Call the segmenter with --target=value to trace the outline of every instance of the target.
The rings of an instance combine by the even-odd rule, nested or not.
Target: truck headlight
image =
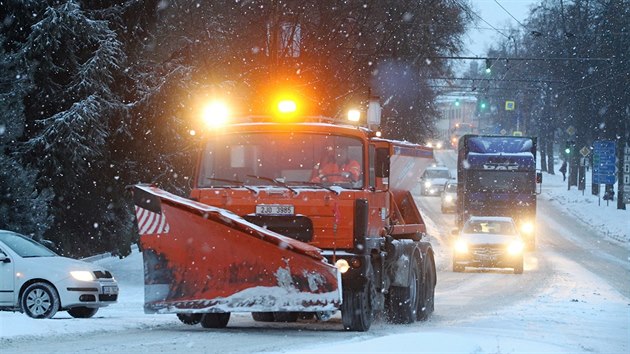
[[[458,253],[468,253],[468,246],[467,242],[461,239],[458,239],[455,244],[455,251]]]
[[[529,234],[533,233],[534,229],[534,224],[530,222],[524,222],[521,226],[521,231],[524,233]]]
[[[451,195],[447,195],[446,197],[445,195],[445,201],[447,202],[451,202],[453,201],[453,197]]]
[[[349,270],[350,266],[348,262],[344,259],[340,259],[335,262],[335,266],[342,274],[347,272]]]
[[[91,281],[95,280],[95,278],[92,272],[88,271],[71,271],[70,273],[73,278],[80,281]]]
[[[518,240],[518,241],[511,242],[508,247],[508,250],[509,254],[513,255],[517,255],[523,252],[524,246],[522,241]]]
[[[430,181],[425,181],[424,184],[425,187],[428,188],[432,186],[430,185],[432,185]]]

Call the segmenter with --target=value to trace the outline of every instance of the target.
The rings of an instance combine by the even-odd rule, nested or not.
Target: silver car
[[[119,288],[116,281],[110,272],[99,266],[82,261],[59,256],[44,246],[25,236],[10,231],[0,230],[0,310],[17,311],[23,312],[30,317],[38,319],[52,318],[58,311],[67,311],[73,318],[91,318],[100,308],[117,302]]]
[[[454,243],[452,267],[454,272],[462,272],[467,267],[508,268],[512,268],[515,274],[523,274],[523,259],[524,243],[512,218],[508,217],[476,217],[472,216],[464,225]]]
[[[441,209],[442,213],[452,213],[456,211],[457,201],[457,181],[448,181],[444,186],[441,197]]]

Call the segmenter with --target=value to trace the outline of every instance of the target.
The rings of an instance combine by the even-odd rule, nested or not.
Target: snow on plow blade
[[[133,190],[135,207],[144,262],[145,282],[145,313],[241,312],[272,311],[329,311],[338,309],[341,303],[341,278],[336,268],[326,262],[319,249],[308,244],[286,237],[253,224],[227,210],[210,206],[173,195],[157,188],[144,185],[136,185]]]

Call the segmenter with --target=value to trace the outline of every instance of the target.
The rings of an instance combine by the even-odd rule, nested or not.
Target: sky
[[[511,14],[523,24],[529,13],[530,7],[540,3],[540,1],[530,0],[471,0],[473,11],[480,17],[474,16],[478,23],[472,25],[464,39],[465,46],[462,56],[485,56],[488,49],[492,43],[495,43],[505,37],[498,33],[493,27],[502,32],[507,33],[504,29],[512,27],[517,28],[521,26],[509,15]],[[482,21],[479,17],[489,23],[490,25]]]

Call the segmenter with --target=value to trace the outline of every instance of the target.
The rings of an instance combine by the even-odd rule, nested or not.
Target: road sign
[[[523,135],[521,131],[514,131],[513,134],[513,136],[521,136]]]
[[[504,129],[501,129],[500,134],[502,135],[504,135],[508,132]]]
[[[515,101],[505,101],[505,110],[507,110],[511,111],[515,109]]]
[[[615,163],[616,158],[615,153],[615,142],[613,141],[598,140],[593,143],[593,166],[592,183],[597,184],[615,184],[615,172],[616,168]]]
[[[590,148],[586,146],[584,146],[580,151],[581,155],[585,157],[589,155],[590,153]]]
[[[566,133],[571,136],[575,135],[576,131],[576,128],[572,126],[570,126],[566,129]]]

